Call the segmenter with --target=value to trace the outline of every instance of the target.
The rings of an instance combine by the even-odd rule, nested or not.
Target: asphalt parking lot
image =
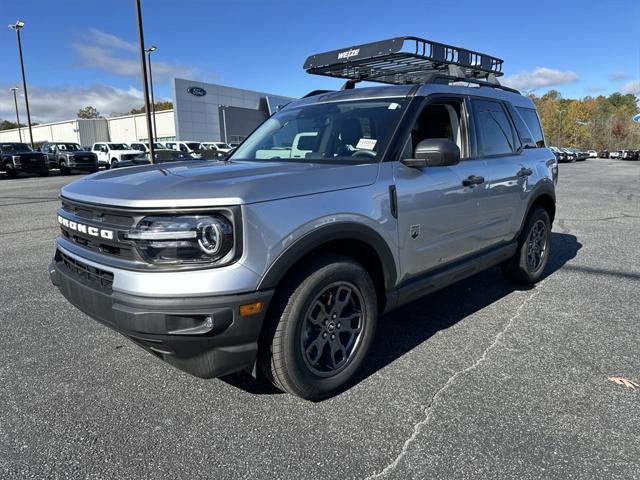
[[[494,268],[383,317],[373,352],[358,382],[342,394],[320,403],[306,402],[256,384],[242,376],[206,381],[191,377],[163,363],[70,306],[49,282],[47,271],[56,232],[57,189],[78,176],[0,180],[0,299],[0,478],[394,478],[640,478],[640,391],[611,382],[608,377],[620,376],[640,383],[640,162],[595,159],[561,166],[552,256],[546,278],[533,289],[513,289]]]

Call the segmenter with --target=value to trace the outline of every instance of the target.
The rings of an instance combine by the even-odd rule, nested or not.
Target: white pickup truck
[[[290,147],[285,146],[279,147],[275,146],[274,148],[256,151],[256,158],[262,159],[281,158],[305,158],[306,154],[314,151],[317,140],[318,132],[302,132],[295,135]]]
[[[92,152],[96,154],[98,161],[98,165],[104,165],[107,169],[119,161],[124,160],[130,160],[142,154],[139,150],[131,149],[131,147],[123,143],[113,143],[102,142],[98,143],[93,143]]]

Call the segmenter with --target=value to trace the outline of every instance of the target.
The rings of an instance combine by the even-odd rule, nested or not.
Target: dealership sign
[[[194,86],[187,88],[187,92],[192,95],[200,97],[205,96],[207,92],[202,88]]]
[[[636,115],[632,117],[632,120],[635,122],[640,123],[640,114],[636,114]]]

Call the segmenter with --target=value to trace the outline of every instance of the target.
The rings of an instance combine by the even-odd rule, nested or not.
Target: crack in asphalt
[[[540,293],[540,288],[544,281],[537,285],[533,293],[527,296],[517,308],[513,316],[508,320],[489,346],[485,349],[480,357],[473,363],[467,367],[454,373],[441,388],[437,390],[424,410],[425,416],[422,420],[415,424],[411,436],[405,441],[401,450],[394,460],[382,469],[379,473],[375,473],[366,477],[365,480],[370,480],[383,477],[394,471],[402,460],[406,455],[410,446],[417,438],[423,428],[428,424],[432,417],[433,409],[442,394],[453,385],[458,378],[478,368],[481,364],[485,362],[490,352],[496,348],[506,333],[512,326],[516,319],[519,318],[525,306]]]

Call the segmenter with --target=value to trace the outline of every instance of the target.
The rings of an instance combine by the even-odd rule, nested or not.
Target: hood
[[[88,150],[74,151],[58,150],[58,153],[61,154],[68,156],[68,155],[81,156],[95,156],[97,155],[93,152]]]
[[[370,185],[376,180],[380,163],[353,165],[263,161],[253,162],[240,161],[232,162],[221,162],[184,161],[179,163],[152,165],[110,170],[88,176],[67,185],[61,189],[62,196],[72,199],[99,204],[136,208],[187,207],[202,207],[247,204]]]

